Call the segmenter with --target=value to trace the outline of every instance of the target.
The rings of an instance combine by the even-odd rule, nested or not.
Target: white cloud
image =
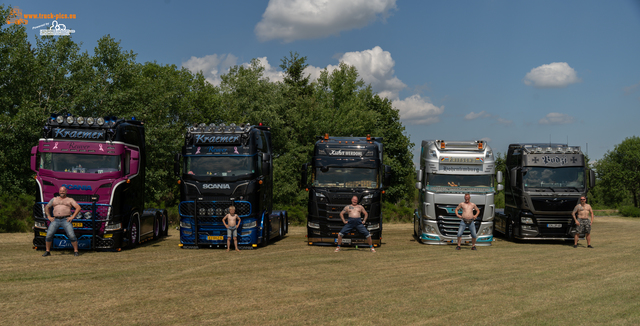
[[[400,111],[399,112],[401,119],[407,123],[412,124],[431,124],[439,122],[439,117],[444,111],[444,106],[438,107],[431,103],[428,97],[423,98],[419,95],[416,94],[403,100],[397,100],[393,101],[393,106]]]
[[[396,8],[395,0],[353,0],[349,1],[337,0],[270,0],[261,20],[256,26],[254,30],[259,40],[264,41],[275,39],[280,39],[286,42],[290,42],[301,39],[309,39],[322,38],[331,35],[336,35],[343,31],[366,26],[380,17],[385,18],[391,10]]]
[[[581,82],[581,79],[577,77],[577,72],[565,62],[554,62],[554,63],[543,65],[533,69],[528,73],[526,75],[523,81],[527,85],[533,86],[537,88],[562,88],[575,83]]]
[[[473,111],[465,115],[465,120],[474,120],[480,118],[486,118],[492,116],[484,111],[484,110],[477,113],[473,112]]]
[[[508,125],[512,124],[513,121],[511,120],[509,120],[501,118],[497,118],[497,122],[501,124]]]
[[[230,67],[235,66],[238,58],[231,54],[223,55],[212,54],[200,58],[193,56],[187,61],[182,63],[182,66],[194,73],[202,71],[206,81],[215,86],[219,86],[221,82],[221,75],[228,73]],[[279,81],[283,81],[284,77],[284,73],[281,71],[277,71],[276,68],[270,65],[266,57],[257,58],[263,68],[264,66],[263,76],[274,82]],[[250,63],[243,63],[242,66],[246,67],[250,67]]]
[[[263,72],[263,76],[268,78],[272,82],[282,82],[284,79],[284,72],[282,71],[277,71],[275,67],[272,67],[269,63],[267,59],[267,57],[256,58],[259,60],[261,66],[265,68]],[[246,68],[250,67],[250,63],[244,63],[243,66],[248,67]]]
[[[549,113],[543,118],[539,120],[539,124],[557,125],[564,124],[569,124],[574,122],[574,118],[566,114],[558,113]]]
[[[202,72],[206,80],[213,85],[219,85],[221,82],[220,75],[227,73],[230,67],[236,65],[237,58],[231,54],[223,55],[212,54],[200,58],[193,56],[187,61],[182,63],[182,66],[194,73]]]

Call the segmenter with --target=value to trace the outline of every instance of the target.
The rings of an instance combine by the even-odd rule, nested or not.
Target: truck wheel
[[[284,234],[288,234],[288,215],[286,211],[284,211],[283,216],[284,230]]]
[[[153,228],[154,233],[153,234],[153,238],[154,240],[159,238],[161,234],[160,231],[160,223],[161,225],[159,214],[156,213],[155,217],[154,215],[154,230]]]
[[[417,220],[415,216],[415,213],[413,217],[414,223],[414,231],[413,233],[416,238],[418,237],[417,232],[418,231],[416,231],[418,227],[417,224]]]
[[[130,240],[129,243],[129,247],[132,248],[138,245],[139,243],[139,235],[140,237],[139,230],[139,222],[137,218],[133,218],[135,219],[132,221],[129,233]]]
[[[162,211],[161,214],[161,230],[162,236],[167,236],[168,234],[168,218],[166,212],[167,211]]]

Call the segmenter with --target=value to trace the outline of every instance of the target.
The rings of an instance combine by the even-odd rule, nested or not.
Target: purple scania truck
[[[159,209],[145,209],[145,173],[146,155],[144,123],[135,119],[127,120],[110,117],[77,117],[53,114],[47,121],[43,129],[43,136],[31,152],[31,168],[36,174],[35,178],[38,186],[33,212],[35,221],[33,245],[37,249],[45,249],[45,238],[49,222],[44,211],[47,203],[58,194],[59,187],[65,186],[68,190],[67,196],[73,198],[81,207],[81,213],[72,221],[79,248],[87,250],[95,249],[119,250],[124,247],[133,247],[141,242],[159,238],[168,234],[168,224],[167,211]],[[61,227],[55,234],[53,242],[53,249],[70,249],[72,245]]]

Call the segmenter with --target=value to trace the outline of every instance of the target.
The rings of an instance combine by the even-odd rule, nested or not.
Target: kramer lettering
[[[240,136],[215,136],[199,135],[195,135],[195,143],[237,143],[239,140]]]
[[[64,138],[87,139],[99,139],[104,138],[104,130],[86,130],[88,131],[80,130],[68,130],[65,128],[56,128],[54,138]]]

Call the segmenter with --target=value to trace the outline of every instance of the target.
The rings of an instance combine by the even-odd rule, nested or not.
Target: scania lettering
[[[267,245],[271,239],[282,238],[288,231],[288,217],[286,211],[274,211],[272,207],[273,179],[271,131],[267,126],[243,124],[239,126],[232,124],[206,124],[202,123],[187,128],[182,154],[176,154],[175,173],[180,179],[180,202],[179,206],[180,222],[180,246],[184,248],[226,248],[227,232],[222,220],[229,211],[229,206],[234,206],[241,220],[238,230],[238,246],[242,249],[251,249],[255,247]]]
[[[423,244],[457,244],[457,236],[460,220],[456,215],[455,209],[464,199],[464,194],[469,193],[472,201],[481,210],[474,224],[477,235],[477,246],[490,246],[493,240],[493,222],[495,211],[494,199],[496,190],[502,190],[502,184],[494,185],[495,165],[493,153],[486,141],[447,141],[441,140],[429,141],[423,140],[421,145],[420,168],[417,172],[417,180],[416,187],[419,191],[419,205],[414,214],[414,236]],[[467,243],[471,242],[470,230],[466,229],[462,237],[462,242]],[[502,182],[502,172],[497,172],[497,183]]]
[[[324,137],[317,137],[311,163],[307,163],[302,166],[301,187],[309,190],[307,233],[308,245],[332,245],[337,244],[337,237],[344,224],[339,215],[346,205],[350,205],[353,196],[358,197],[358,203],[362,205],[368,213],[366,224],[367,229],[371,233],[373,245],[377,247],[381,245],[383,225],[381,207],[381,199],[385,189],[388,185],[391,175],[390,167],[383,165],[383,145],[381,137],[330,137],[326,133]],[[355,231],[343,236],[343,245],[355,245],[368,243],[364,236]],[[311,184],[308,183],[308,171],[311,167]]]
[[[564,144],[523,143],[509,145],[506,161],[505,211],[499,210],[496,216],[495,229],[509,239],[536,240],[574,240],[574,221],[571,215],[581,196],[585,196],[589,188],[595,186],[595,173],[591,170],[587,169],[584,155],[578,146],[569,146]]]
[[[114,117],[77,117],[53,114],[43,128],[43,137],[31,152],[31,168],[36,174],[35,178],[38,185],[37,199],[33,209],[35,222],[33,243],[35,248],[44,249],[47,230],[49,223],[44,210],[47,203],[57,195],[60,187],[66,187],[68,191],[67,195],[75,200],[81,207],[81,211],[73,221],[74,231],[78,239],[78,246],[82,249],[99,249],[118,250],[126,246],[132,247],[141,242],[159,238],[168,233],[168,222],[167,211],[160,209],[145,209],[145,170],[146,162],[145,127],[142,121],[118,119]],[[64,229],[58,229],[53,240],[53,249],[72,248]]]

